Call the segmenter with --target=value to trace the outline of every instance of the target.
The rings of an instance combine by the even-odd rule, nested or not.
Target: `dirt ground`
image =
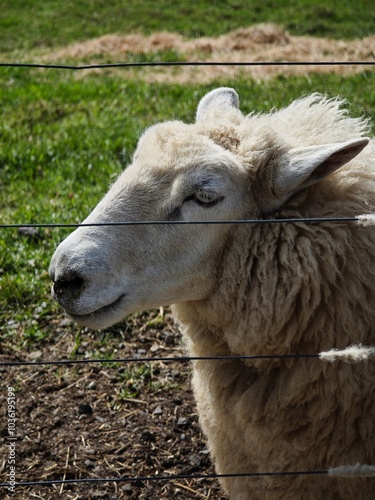
[[[53,366],[0,367],[2,386],[2,404],[0,462],[1,481],[7,480],[10,472],[6,405],[7,387],[15,388],[16,410],[16,481],[27,481],[90,478],[111,478],[209,474],[214,472],[199,425],[190,385],[190,367],[188,363],[155,361],[151,363],[88,364]],[[56,318],[51,323],[51,339],[38,350],[21,357],[5,350],[0,351],[0,361],[13,360],[65,360],[74,352],[82,359],[93,358],[93,352],[105,359],[110,352],[113,358],[156,357],[175,357],[184,355],[179,334],[173,324],[169,312],[143,313],[131,318],[106,337],[97,332],[84,331],[78,347],[72,332],[75,327],[65,318]],[[109,482],[43,486],[17,487],[14,495],[3,487],[0,491],[0,498],[79,499],[224,499],[216,479],[173,479],[163,480]]]

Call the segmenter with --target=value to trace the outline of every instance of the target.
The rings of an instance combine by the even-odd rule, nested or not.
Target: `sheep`
[[[171,303],[174,316],[181,329],[188,353],[193,357],[310,354],[362,344],[375,345],[375,234],[372,215],[365,224],[350,222],[235,224],[230,221],[251,219],[349,217],[375,211],[375,140],[367,138],[370,126],[366,119],[349,117],[341,100],[314,94],[298,99],[282,110],[244,116],[239,109],[239,97],[233,88],[218,88],[205,95],[198,105],[195,124],[172,121],[153,125],[142,134],[131,165],[126,168],[84,224],[145,221],[229,221],[224,224],[182,224],[79,227],[59,245],[51,261],[52,295],[73,319],[86,327],[104,329],[132,312]],[[232,359],[194,360],[192,382],[200,420],[217,473],[224,475],[264,472],[316,471],[375,463],[375,365],[369,361],[351,365],[342,362],[330,363],[320,359]],[[375,479],[354,474],[350,479],[334,474],[222,477],[221,484],[231,499],[373,499]]]

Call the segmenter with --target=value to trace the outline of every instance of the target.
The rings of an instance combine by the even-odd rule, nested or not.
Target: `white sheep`
[[[360,344],[375,346],[375,226],[348,222],[294,223],[114,226],[80,227],[58,246],[50,266],[54,297],[77,323],[101,330],[134,311],[170,303],[184,336],[190,356],[308,354]],[[316,94],[297,100],[284,109],[266,114],[243,116],[238,108],[238,96],[233,89],[219,87],[201,100],[194,125],[173,121],[152,126],[142,135],[132,163],[120,176],[108,193],[84,222],[185,221],[320,217],[347,217],[375,211],[374,141],[363,136],[369,131],[367,121],[349,117],[338,99],[331,100]],[[218,474],[295,471],[316,471],[356,464],[375,464],[375,367],[372,361],[352,365],[314,359],[200,360],[193,362],[193,385],[201,424]],[[333,474],[222,478],[222,486],[233,500],[263,499],[374,499],[375,478],[358,477],[358,467],[350,480]]]

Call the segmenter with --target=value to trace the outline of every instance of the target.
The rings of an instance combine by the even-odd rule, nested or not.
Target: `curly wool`
[[[174,305],[173,310],[180,323],[190,355],[278,355],[294,353],[315,353],[332,349],[342,349],[354,344],[375,345],[375,230],[371,214],[359,223],[281,224],[260,225],[250,228],[240,225],[232,228],[218,267],[217,286],[207,300]],[[218,473],[236,473],[327,469],[345,464],[375,463],[375,421],[374,364],[326,364],[316,359],[271,361],[198,361],[194,363],[193,384],[201,422]],[[288,148],[354,139],[368,132],[368,121],[349,117],[339,101],[313,95],[297,101],[287,108],[274,113],[243,117],[238,110],[231,110],[226,119],[214,110],[199,129],[214,141],[235,154],[247,168],[255,187],[260,172]],[[375,195],[374,140],[362,153],[328,178],[296,194],[269,215],[273,218],[324,217],[347,217],[375,211]],[[232,499],[239,500],[341,498],[371,500],[375,487],[374,479],[355,478],[349,481],[325,476],[294,477],[226,478],[221,482]],[[265,182],[259,186],[259,200],[264,194]]]

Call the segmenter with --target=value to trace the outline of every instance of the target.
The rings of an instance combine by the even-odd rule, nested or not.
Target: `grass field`
[[[110,75],[104,72],[78,79],[72,72],[0,68],[1,105],[0,136],[0,221],[4,223],[37,223],[78,222],[84,218],[105,192],[109,184],[128,163],[140,133],[149,125],[157,121],[174,118],[192,121],[198,99],[215,85],[150,84],[137,79],[127,80],[123,74]],[[106,2],[95,0],[88,2],[64,2],[63,6],[54,1],[38,2],[15,1],[10,4],[0,0],[0,58],[10,61],[22,51],[23,57],[32,59],[35,50],[41,47],[56,46],[110,32],[167,30],[178,31],[190,36],[216,34],[256,22],[277,21],[296,33],[323,34],[338,38],[364,36],[375,32],[375,17],[368,1],[345,1],[340,3],[340,9],[334,9],[335,2],[300,2],[298,8],[293,8],[294,2],[249,2],[245,8],[240,2],[198,2],[187,7],[185,3],[164,1],[157,4],[159,16],[155,15],[155,2],[125,2]],[[50,258],[56,245],[69,231],[60,229],[40,229],[37,234],[27,236],[13,229],[2,229],[0,235],[0,330],[4,341],[14,346],[31,345],[49,335],[49,320],[61,312],[49,297],[50,284],[47,271]],[[354,114],[364,114],[375,119],[375,72],[370,71],[354,76],[315,75],[288,78],[280,77],[259,83],[241,78],[217,83],[236,87],[241,97],[241,105],[244,112],[266,110],[284,105],[299,96],[314,91],[346,97]]]
[[[138,30],[145,33],[164,30],[178,32],[190,37],[218,35],[237,28],[264,22],[277,22],[294,34],[308,34],[316,36],[327,36],[335,38],[362,38],[375,32],[375,13],[371,0],[343,0],[339,2],[335,0],[300,0],[296,2],[292,0],[275,1],[271,0],[241,2],[237,0],[211,2],[207,0],[201,0],[190,4],[183,0],[145,0],[141,2],[134,0],[116,0],[109,2],[102,0],[67,0],[63,2],[56,0],[16,0],[12,2],[0,0],[0,52],[10,52],[17,49],[25,51],[42,46],[53,47],[110,33],[127,33]]]

